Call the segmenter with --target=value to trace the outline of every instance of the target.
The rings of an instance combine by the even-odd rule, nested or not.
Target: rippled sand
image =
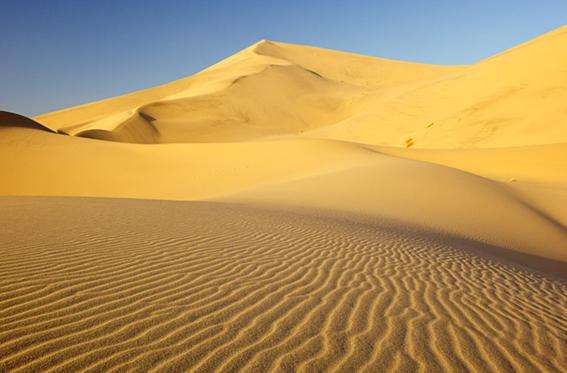
[[[387,221],[362,224],[346,220],[253,209],[233,204],[72,198],[1,198],[0,307],[0,369],[34,371],[52,368],[60,371],[126,369],[193,369],[197,371],[266,370],[379,370],[562,371],[567,360],[567,285],[559,279],[539,274],[488,255],[478,256],[473,252],[490,252],[490,248],[474,241],[412,229]]]

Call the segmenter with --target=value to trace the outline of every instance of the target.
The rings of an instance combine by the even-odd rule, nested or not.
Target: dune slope
[[[564,102],[567,98],[567,74],[563,62],[567,57],[567,29],[563,27],[505,52],[469,66],[439,66],[388,60],[323,49],[264,40],[191,77],[131,94],[42,115],[34,118],[39,122],[68,134],[122,142],[147,143],[242,141],[272,136],[293,135],[334,139],[389,146],[410,146],[424,148],[481,148],[566,143]]]
[[[267,136],[297,134],[344,120],[360,111],[357,103],[376,89],[401,85],[410,85],[456,71],[461,68],[418,64],[375,58],[305,46],[298,46],[264,40],[191,77],[160,86],[118,97],[38,116],[36,120],[67,134],[114,141],[140,143],[164,143],[230,141],[243,141]]]
[[[315,130],[310,136],[323,137],[390,146],[410,146],[422,148],[486,148],[563,143],[567,143],[567,132],[564,127],[567,116],[563,104],[567,98],[567,71],[563,63],[567,58],[567,27],[563,27],[503,53],[479,62],[453,74],[442,76],[435,81],[385,95],[380,92],[368,98],[368,109],[334,125]]]
[[[564,223],[564,213],[550,211],[546,205],[564,201],[555,195],[544,196],[543,202],[525,199],[501,183],[443,166],[391,157],[383,154],[371,147],[338,141],[299,139],[237,143],[178,144],[148,145],[119,144],[18,129],[4,129],[10,139],[0,147],[0,158],[10,162],[0,162],[0,171],[11,176],[0,188],[3,195],[53,195],[195,200],[217,200],[282,208],[301,207],[310,211],[325,210],[331,214],[371,217],[385,217],[446,232],[455,233],[526,253],[567,263],[567,234]]]
[[[222,201],[238,202],[249,205],[269,206],[275,209],[287,209],[303,211],[325,211],[331,214],[349,215],[368,219],[384,217],[441,231],[453,233],[533,255],[537,255],[567,263],[567,230],[559,219],[495,182],[449,168],[377,155],[372,161],[351,168],[314,175],[297,180],[259,187],[218,198]]]
[[[8,128],[13,127],[23,128],[27,128],[45,131],[50,132],[55,132],[54,130],[42,124],[37,122],[32,119],[18,114],[5,111],[0,111],[0,127],[4,127]]]

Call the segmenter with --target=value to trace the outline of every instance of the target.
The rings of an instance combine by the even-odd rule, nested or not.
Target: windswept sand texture
[[[567,371],[567,148],[567,28],[562,28],[471,66],[439,66],[410,63],[263,40],[193,76],[138,92],[31,118],[0,111],[0,371],[153,370],[236,371]]]
[[[49,367],[64,371],[82,369],[99,370],[131,368],[165,370],[228,371],[245,368],[251,370],[382,370],[561,371],[567,358],[567,285],[491,258],[472,254],[469,250],[486,250],[486,246],[459,238],[433,234],[393,223],[358,224],[329,218],[258,210],[231,204],[76,198],[1,198],[3,256],[1,267],[0,355],[5,368],[32,371]],[[60,230],[47,230],[40,227],[47,221]]]

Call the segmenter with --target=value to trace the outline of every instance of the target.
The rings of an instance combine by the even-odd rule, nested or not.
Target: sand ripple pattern
[[[125,370],[262,371],[563,371],[567,369],[567,283],[493,259],[474,255],[467,249],[478,244],[390,225],[364,225],[334,219],[265,211],[225,204],[73,198],[0,198],[0,371],[121,371]]]

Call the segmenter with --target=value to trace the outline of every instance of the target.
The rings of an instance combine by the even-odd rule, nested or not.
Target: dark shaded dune
[[[55,131],[25,116],[5,111],[0,111],[0,127],[18,127],[29,128],[51,132],[55,133]]]
[[[323,77],[318,73],[294,66],[267,65],[263,70],[239,76],[227,82],[227,86],[219,90],[200,95],[169,99],[149,103],[137,109],[138,114],[149,123],[154,123],[160,134],[159,143],[211,142],[222,141],[230,142],[256,139],[272,136],[294,134],[341,121],[351,114],[351,109],[343,105],[349,99],[364,91],[358,87],[338,83]],[[265,87],[279,87],[266,91]]]
[[[151,123],[155,120],[151,116],[138,112],[136,113],[123,122],[118,124],[114,129],[110,130],[97,128],[93,128],[80,131],[73,134],[74,136],[94,139],[108,141],[128,143],[149,144],[158,143],[160,134],[156,127]]]
[[[94,139],[108,141],[122,142],[121,136],[116,133],[112,131],[105,130],[99,129],[90,129],[92,130],[87,130],[79,132],[76,136],[79,137],[89,138]]]

